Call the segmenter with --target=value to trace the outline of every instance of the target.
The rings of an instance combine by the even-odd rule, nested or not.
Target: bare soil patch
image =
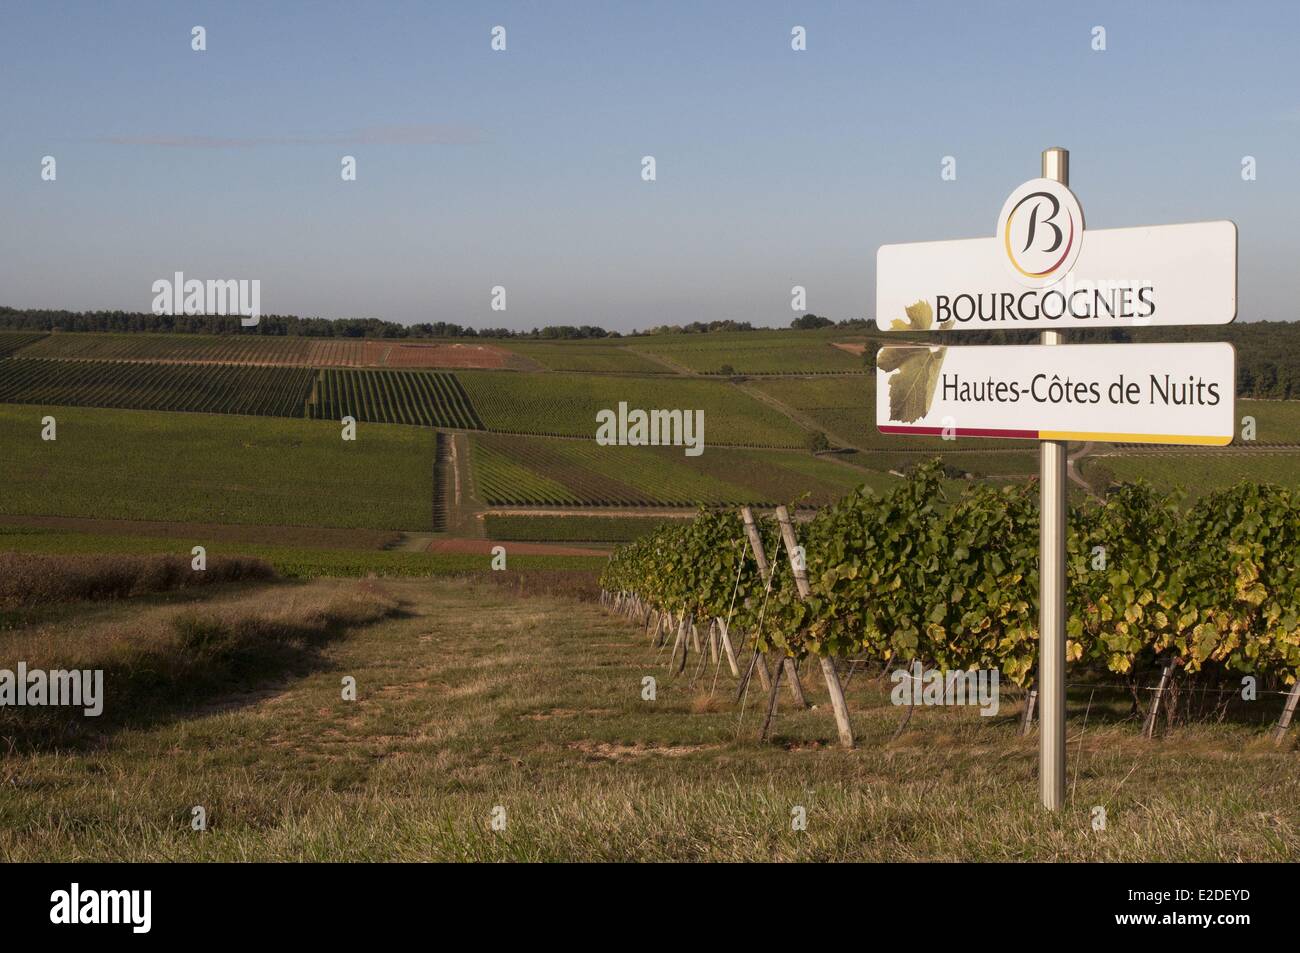
[[[678,757],[709,749],[716,746],[701,744],[679,745],[618,744],[606,742],[580,741],[570,743],[567,747],[598,757],[615,761],[634,759],[649,756]]]
[[[501,348],[483,345],[455,344],[397,344],[388,346],[384,361],[385,366],[418,368],[431,367],[498,369],[508,366],[513,354]]]

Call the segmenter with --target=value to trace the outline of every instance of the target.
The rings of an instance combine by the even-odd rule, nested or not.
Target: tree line
[[[249,334],[329,338],[429,339],[434,338],[470,338],[536,340],[618,339],[627,336],[777,330],[731,320],[662,325],[628,335],[593,325],[555,325],[523,330],[472,327],[444,321],[406,325],[375,318],[332,319],[289,315],[264,315],[255,329],[242,327],[238,316],[153,314],[148,312],[39,310],[0,307],[0,329],[33,331]],[[1068,343],[1226,341],[1235,345],[1237,355],[1238,396],[1265,399],[1300,399],[1300,321],[1263,321],[1206,327],[1119,328],[1069,331]],[[1039,338],[1037,331],[973,331],[960,334],[955,342],[952,334],[908,335],[911,340],[931,340],[948,344],[1031,344]],[[874,331],[875,323],[861,317],[837,321],[808,312],[790,321],[794,330],[836,328],[848,331]],[[864,360],[869,367],[874,356],[869,347]]]
[[[62,310],[0,308],[0,329],[7,330],[129,333],[244,334],[332,338],[478,338],[556,340],[622,338],[624,334],[594,325],[553,325],[523,330],[504,328],[478,328],[445,321],[416,323],[407,325],[376,318],[348,318],[334,319],[288,315],[264,315],[253,329],[243,327],[237,315],[178,315],[114,310],[82,312]],[[690,334],[730,331],[764,331],[770,329],[731,319],[656,326],[640,332],[631,335]],[[853,329],[869,326],[864,318],[837,322],[811,313],[793,319],[791,329],[834,327]]]

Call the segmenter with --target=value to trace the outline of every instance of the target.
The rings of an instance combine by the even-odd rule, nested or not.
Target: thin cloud
[[[249,148],[263,146],[307,145],[334,145],[345,146],[368,145],[445,145],[476,144],[486,141],[484,130],[468,125],[418,123],[410,124],[372,126],[332,135],[231,137],[196,135],[118,135],[94,137],[89,141],[115,145],[148,146],[176,148]]]

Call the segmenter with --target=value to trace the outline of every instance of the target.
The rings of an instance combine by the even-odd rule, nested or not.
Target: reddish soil
[[[385,366],[427,368],[435,367],[496,369],[507,366],[513,354],[503,349],[494,346],[462,344],[418,344],[403,343],[390,345],[383,362]]]
[[[833,342],[833,346],[852,354],[857,355],[863,354],[866,349],[866,345],[862,343],[837,343]]]
[[[463,538],[448,538],[433,541],[426,551],[432,553],[478,554],[490,555],[493,547],[499,545],[506,547],[507,555],[600,556],[608,556],[609,550],[586,548],[562,544],[530,542],[508,542]]]

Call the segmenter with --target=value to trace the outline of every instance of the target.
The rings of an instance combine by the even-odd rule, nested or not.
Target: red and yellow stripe
[[[972,437],[1014,439],[1029,439],[1063,441],[1166,444],[1177,445],[1223,446],[1231,444],[1232,435],[1184,435],[1102,432],[1028,430],[985,428],[948,428],[927,426],[878,425],[879,433],[924,436],[941,436],[947,433],[957,437]]]

